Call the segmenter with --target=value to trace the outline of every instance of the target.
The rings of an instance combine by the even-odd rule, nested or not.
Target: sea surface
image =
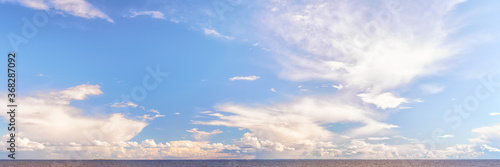
[[[59,160],[0,160],[0,166],[5,167],[11,166],[34,167],[54,167],[65,166],[96,167],[100,166],[111,167],[138,167],[161,166],[170,166],[179,167],[183,166],[202,167],[244,166],[287,167],[325,166],[354,167],[376,167],[380,166],[397,167],[410,167],[414,166],[431,167],[453,167],[457,166],[461,167],[500,166],[500,160],[73,160],[69,161]]]

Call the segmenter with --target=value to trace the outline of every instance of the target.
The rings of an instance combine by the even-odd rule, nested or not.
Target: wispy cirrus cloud
[[[130,13],[129,17],[133,18],[139,16],[144,15],[148,15],[152,17],[152,18],[161,19],[167,19],[165,18],[163,13],[159,11],[130,11]]]
[[[198,128],[192,128],[194,129],[187,130],[185,131],[192,133],[193,138],[194,138],[199,141],[204,141],[208,139],[213,135],[223,133],[221,130],[217,129],[210,132],[203,131],[199,131]]]
[[[130,107],[134,107],[134,108],[138,106],[138,105],[132,102],[118,102],[113,104],[110,106],[117,108]]]
[[[238,76],[230,78],[229,79],[230,81],[245,80],[250,81],[254,81],[260,78],[261,77],[257,76],[251,75],[253,76]]]
[[[229,40],[233,40],[235,38],[230,36],[224,35],[216,31],[215,29],[203,28],[203,30],[206,35],[210,35],[212,36],[224,38]]]
[[[17,3],[23,6],[34,9],[39,10],[48,10],[52,9],[56,11],[61,14],[69,14],[78,17],[90,19],[97,18],[103,19],[109,22],[115,22],[107,15],[101,11],[85,0],[0,0],[3,3],[7,2],[12,3]]]

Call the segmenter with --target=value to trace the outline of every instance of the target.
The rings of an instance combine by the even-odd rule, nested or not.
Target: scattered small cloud
[[[253,81],[258,79],[261,77],[255,76],[243,76],[245,77],[241,76],[235,76],[237,77],[233,77],[228,80],[232,81],[239,80],[244,80]]]
[[[143,119],[144,120],[152,120],[156,118],[163,117],[166,115],[155,114],[157,115],[152,116],[149,114],[145,114],[142,116],[138,116],[138,117]]]
[[[204,111],[199,113],[206,114],[212,113],[212,111],[211,111]]]
[[[203,29],[205,34],[207,35],[211,35],[216,37],[220,37],[230,40],[234,39],[234,37],[232,37],[220,34],[220,33],[213,29],[209,29],[205,28]]]
[[[165,19],[164,14],[162,12],[158,11],[130,11],[130,16],[128,17],[133,18],[137,16],[145,15],[149,15],[153,18],[160,19]]]
[[[439,85],[435,84],[421,84],[419,88],[426,93],[431,94],[435,94],[440,92],[444,90],[444,86]]]
[[[408,101],[404,98],[397,97],[395,96],[391,93],[387,93],[377,94],[370,93],[368,94],[358,94],[358,95],[364,102],[374,104],[379,108],[384,109],[391,108],[395,108],[399,106],[399,105],[403,103],[407,103]]]
[[[173,114],[178,115],[181,113],[177,112]]]
[[[158,114],[159,114],[159,111],[155,109],[150,109],[146,111],[148,112],[152,112]]]
[[[46,76],[40,73],[33,76],[43,77]]]
[[[193,137],[197,140],[199,141],[203,141],[208,139],[213,135],[223,133],[221,130],[217,129],[210,132],[202,131],[198,131],[198,128],[194,128],[190,130],[185,130],[188,132],[193,133],[192,136]]]
[[[269,89],[273,92],[278,92],[274,89],[276,88],[274,88]]]
[[[415,98],[417,99],[413,99],[413,102],[420,103],[425,102],[420,98]]]
[[[499,112],[495,112],[493,113],[489,113],[490,116],[495,116],[500,115],[500,113]]]
[[[337,85],[333,85],[331,86],[339,90],[343,89],[343,85],[339,84],[337,87]]]
[[[111,105],[112,107],[119,108],[128,107],[132,107],[136,108],[138,105],[132,102],[118,102],[120,103],[115,103]]]

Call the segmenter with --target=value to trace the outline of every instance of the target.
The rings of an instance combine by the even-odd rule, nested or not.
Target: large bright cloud
[[[33,96],[26,97],[22,97],[18,100],[23,102],[20,108],[21,111],[18,117],[22,118],[17,121],[22,127],[18,132],[21,136],[38,142],[59,143],[68,143],[72,142],[81,143],[89,143],[95,140],[110,142],[128,141],[139,133],[147,124],[146,122],[125,118],[123,114],[117,113],[109,115],[91,116],[83,110],[70,105],[71,101],[78,100],[83,100],[90,96],[102,94],[99,85],[89,85],[85,84],[58,91],[51,91]]]
[[[378,133],[381,134],[386,133],[392,128],[398,127],[397,126],[378,121],[379,115],[370,112],[368,108],[357,107],[329,99],[328,100],[310,97],[297,100],[291,103],[277,104],[270,106],[247,106],[231,104],[226,104],[215,107],[218,110],[229,114],[213,113],[209,113],[209,115],[217,117],[218,119],[206,122],[195,122],[196,124],[211,125],[219,125],[233,127],[245,128],[251,131],[255,137],[265,140],[275,141],[283,144],[288,147],[308,147],[324,140],[342,140],[341,135],[356,136],[364,136]],[[334,133],[327,129],[326,125],[335,123],[358,123],[362,126],[349,129],[339,134]]]
[[[427,75],[439,70],[439,63],[456,53],[456,44],[448,40],[449,35],[454,30],[445,26],[447,21],[445,16],[460,0],[412,2],[408,1],[379,1],[375,2],[361,1],[309,1],[305,4],[295,4],[283,2],[274,3],[280,10],[276,12],[271,11],[262,13],[263,26],[262,31],[270,37],[266,44],[273,46],[275,51],[282,55],[279,59],[283,65],[282,76],[291,80],[331,80],[340,82],[348,87],[356,87],[362,89],[374,89],[371,91],[381,91],[399,86],[408,83],[417,77]],[[297,48],[292,50],[282,48]],[[427,5],[434,7],[428,9]]]

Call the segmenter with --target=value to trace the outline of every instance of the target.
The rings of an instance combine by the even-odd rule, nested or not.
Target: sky
[[[500,159],[500,57],[500,20],[500,2],[453,0],[434,1],[386,0],[309,0],[273,0],[269,1],[221,0],[114,1],[80,0],[0,0],[0,47],[5,54],[16,51],[18,76],[17,159],[421,159],[460,159],[465,158]],[[9,139],[7,128],[0,128],[4,141]],[[1,117],[6,127],[9,118],[6,113]],[[9,154],[4,148],[0,153],[5,160]],[[1,142],[0,147],[7,147],[7,142]]]

